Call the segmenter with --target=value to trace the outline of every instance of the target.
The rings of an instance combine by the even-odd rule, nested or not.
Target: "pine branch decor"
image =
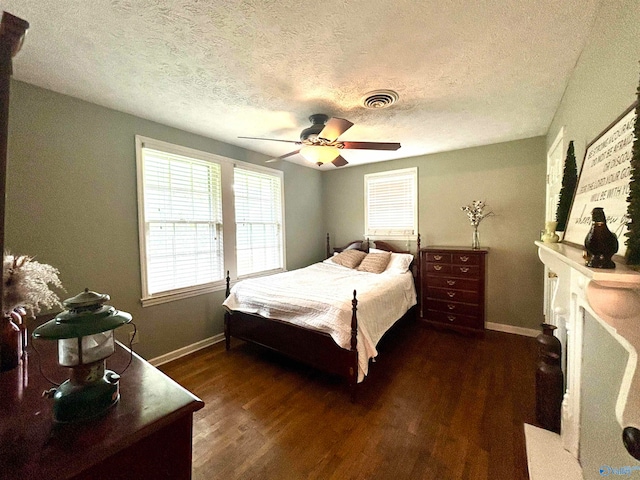
[[[577,183],[577,168],[573,141],[570,141],[568,148],[564,166],[562,184],[556,212],[556,220],[558,224],[556,228],[557,231],[565,231],[573,197]]]
[[[626,264],[636,266],[640,265],[640,84],[637,91],[638,99],[636,106],[636,115],[634,131],[635,136],[632,149],[631,168],[631,174],[629,186],[629,194],[627,198],[628,205],[627,209],[628,225],[628,231],[624,234],[627,238],[626,243],[627,247],[626,254]]]

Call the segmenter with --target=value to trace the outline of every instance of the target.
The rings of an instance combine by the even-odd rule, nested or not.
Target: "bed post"
[[[421,257],[420,253],[421,245],[421,240],[419,232],[417,236],[416,257],[416,276],[414,277],[416,286],[416,291],[418,294],[418,302],[420,301],[420,297],[419,292],[421,292],[421,286],[420,288],[421,280]]]
[[[329,233],[327,233],[326,238],[326,258],[330,258],[331,256],[330,237]]]
[[[230,312],[226,309],[224,316],[224,325],[225,345],[225,349],[228,351],[230,348],[230,336],[231,338],[230,331]],[[225,299],[230,295],[230,278],[229,271],[227,271],[226,280],[226,290]]]
[[[351,351],[353,355],[352,360],[352,364],[349,369],[349,382],[351,393],[351,401],[355,403],[358,373],[357,335],[358,324],[357,319],[357,305],[356,290],[353,291],[352,308],[351,333]]]

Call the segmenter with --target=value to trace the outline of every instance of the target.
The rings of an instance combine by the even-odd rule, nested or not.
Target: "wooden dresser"
[[[420,294],[420,316],[423,321],[431,325],[450,329],[465,333],[480,334],[484,333],[485,311],[486,257],[488,249],[473,250],[469,248],[457,247],[428,247],[420,250],[421,271]]]
[[[0,374],[0,479],[32,479],[116,480],[120,479],[187,480],[191,478],[192,436],[192,414],[203,407],[203,402],[143,359],[134,353],[131,364],[126,368],[130,358],[130,351],[117,344],[115,353],[107,359],[107,367],[122,374],[120,381],[121,399],[100,418],[72,424],[56,424],[52,417],[52,399],[42,398],[42,392],[52,386],[39,370],[58,383],[68,378],[68,370],[57,365],[56,342],[30,339],[26,360],[15,369]],[[36,324],[28,326],[31,332]]]

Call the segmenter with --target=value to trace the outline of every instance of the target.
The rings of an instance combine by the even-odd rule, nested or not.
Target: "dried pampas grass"
[[[4,284],[2,304],[2,311],[6,316],[16,308],[24,307],[32,316],[44,309],[51,309],[55,307],[62,307],[58,296],[49,286],[65,291],[58,276],[60,271],[50,265],[40,263],[27,256],[15,256],[5,252],[3,266],[3,280]]]

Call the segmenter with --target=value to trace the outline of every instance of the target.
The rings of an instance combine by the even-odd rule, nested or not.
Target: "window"
[[[280,179],[274,175],[245,169],[237,166],[234,171],[234,185],[236,228],[237,275],[242,276],[282,268],[282,199]]]
[[[143,147],[144,175],[144,209],[147,257],[147,286],[149,294],[209,283],[223,278],[222,245],[222,206],[220,165],[213,163],[200,161]]]
[[[365,235],[369,237],[386,238],[408,237],[413,238],[417,237],[417,168],[404,169],[365,175],[364,179],[365,187]]]
[[[284,266],[284,235],[282,189],[282,172],[142,137],[136,136],[138,180],[138,202],[143,306],[151,305],[225,288],[226,271],[233,278],[282,270]]]

